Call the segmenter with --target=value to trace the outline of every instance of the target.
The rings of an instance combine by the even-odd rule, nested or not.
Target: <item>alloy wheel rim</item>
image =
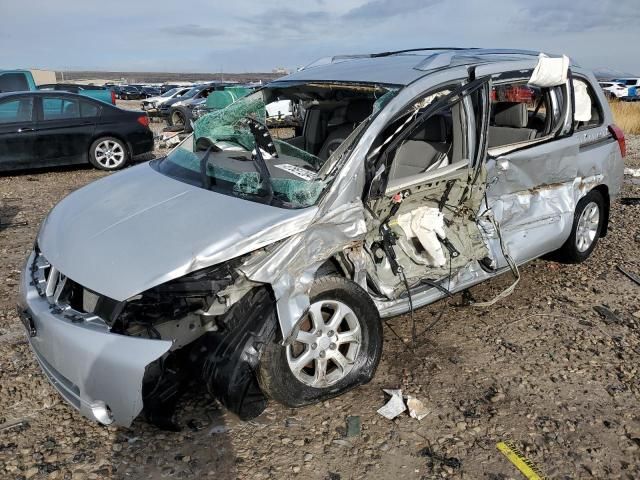
[[[331,300],[321,300],[310,305],[308,313],[298,327],[294,339],[286,348],[286,355],[289,368],[295,377],[304,384],[316,388],[324,388],[335,384],[346,377],[353,369],[355,360],[360,350],[362,341],[362,331],[359,320],[351,308],[342,302]]]
[[[591,247],[596,237],[599,224],[599,207],[596,202],[591,202],[586,205],[579,218],[576,231],[576,247],[580,253],[587,251]]]
[[[110,169],[120,166],[124,160],[125,154],[123,147],[118,142],[111,140],[106,140],[97,144],[95,151],[95,158],[98,163],[104,167]]]
[[[172,118],[174,125],[182,125],[186,122],[185,121],[183,117],[180,113],[176,112],[173,113],[173,118]]]

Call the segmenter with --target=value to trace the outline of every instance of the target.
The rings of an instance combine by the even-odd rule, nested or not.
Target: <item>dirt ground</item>
[[[496,442],[510,440],[550,478],[640,479],[640,375],[640,287],[617,270],[618,265],[640,275],[640,206],[613,204],[609,236],[601,240],[593,256],[583,264],[569,266],[539,259],[521,268],[522,280],[513,294],[490,309],[462,306],[462,295],[415,312],[419,326],[430,325],[443,308],[442,320],[420,337],[416,351],[410,353],[386,326],[384,356],[371,383],[325,403],[295,410],[272,403],[257,421],[242,423],[224,410],[204,392],[196,389],[178,409],[183,432],[163,432],[138,419],[130,429],[104,427],[84,419],[60,399],[41,372],[27,344],[14,308],[20,269],[45,214],[65,195],[105,174],[87,167],[0,176],[0,221],[13,223],[0,231],[0,478],[66,479],[211,478],[411,479],[456,478],[503,480],[523,477],[496,448]],[[399,388],[421,400],[431,412],[421,422],[404,414],[390,422],[375,412],[386,400],[382,388]],[[490,298],[512,280],[506,276],[472,289],[471,294],[477,300]],[[640,167],[640,137],[628,137],[627,166]],[[410,334],[408,315],[388,322],[402,337]],[[626,176],[623,197],[640,197],[640,183]],[[346,436],[347,417],[359,416],[362,430],[354,436]],[[617,316],[613,319],[602,318],[592,307],[606,304]]]

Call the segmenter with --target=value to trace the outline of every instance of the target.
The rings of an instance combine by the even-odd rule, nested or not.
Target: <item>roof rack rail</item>
[[[423,60],[414,67],[414,69],[423,71],[436,69],[450,66],[454,59],[467,56],[472,57],[476,57],[492,55],[538,56],[542,53],[538,51],[511,49],[489,49],[474,48],[470,49],[465,49],[446,51],[433,54]]]
[[[301,70],[334,63],[357,59],[386,57],[404,53],[419,52],[433,52],[417,64],[413,69],[424,71],[447,67],[450,66],[454,59],[467,56],[504,55],[527,56],[537,56],[542,52],[529,50],[511,49],[489,49],[474,47],[469,48],[459,47],[425,47],[375,53],[361,54],[344,54],[321,58],[305,66]]]
[[[304,70],[318,66],[325,65],[350,60],[368,58],[380,58],[405,53],[425,51],[450,51],[473,50],[473,48],[455,47],[428,47],[424,48],[416,48],[374,53],[358,54],[341,54],[325,57],[321,57],[300,69]]]
[[[382,52],[370,54],[370,57],[373,58],[389,56],[398,54],[415,52],[426,51],[453,51],[468,50],[472,50],[475,48],[457,47],[429,47],[425,48],[416,48],[391,51]]]

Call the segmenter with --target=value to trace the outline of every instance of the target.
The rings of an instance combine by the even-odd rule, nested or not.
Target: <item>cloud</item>
[[[442,0],[407,0],[403,2],[399,2],[395,0],[371,0],[362,5],[352,9],[344,15],[344,19],[355,20],[373,20],[387,18],[402,15],[414,15],[418,12],[442,2]]]
[[[575,33],[589,31],[600,31],[614,29],[635,29],[640,21],[640,10],[637,5],[637,0],[600,0],[596,2],[584,2],[578,3],[565,0],[539,0],[531,5],[527,0],[527,5],[522,8],[518,20],[521,25],[529,30],[561,33],[566,32]]]
[[[223,35],[227,33],[223,29],[211,27],[206,27],[195,24],[185,24],[181,25],[163,27],[161,31],[170,35],[190,37],[214,37]]]
[[[268,10],[255,15],[241,18],[246,22],[265,31],[267,34],[276,36],[287,31],[306,31],[314,28],[321,24],[331,21],[333,17],[329,12],[321,10],[307,11],[303,12],[284,8],[280,9],[272,8]]]

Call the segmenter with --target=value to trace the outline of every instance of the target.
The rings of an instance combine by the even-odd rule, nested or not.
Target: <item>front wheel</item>
[[[90,147],[89,158],[92,165],[100,170],[111,171],[117,170],[124,167],[128,160],[127,150],[123,142],[117,138],[109,137],[103,137],[94,141]]]
[[[371,379],[379,362],[382,353],[383,335],[381,323],[377,309],[368,294],[355,283],[337,276],[327,276],[315,280],[310,293],[310,307],[303,320],[296,329],[289,345],[283,346],[280,338],[274,338],[267,345],[261,359],[258,374],[260,386],[267,396],[290,407],[297,407],[334,397]]]
[[[595,248],[601,233],[605,218],[604,200],[601,194],[596,190],[592,190],[579,201],[576,206],[571,234],[569,238],[561,248],[557,252],[558,259],[567,263],[580,263],[586,260],[591,254]]]

